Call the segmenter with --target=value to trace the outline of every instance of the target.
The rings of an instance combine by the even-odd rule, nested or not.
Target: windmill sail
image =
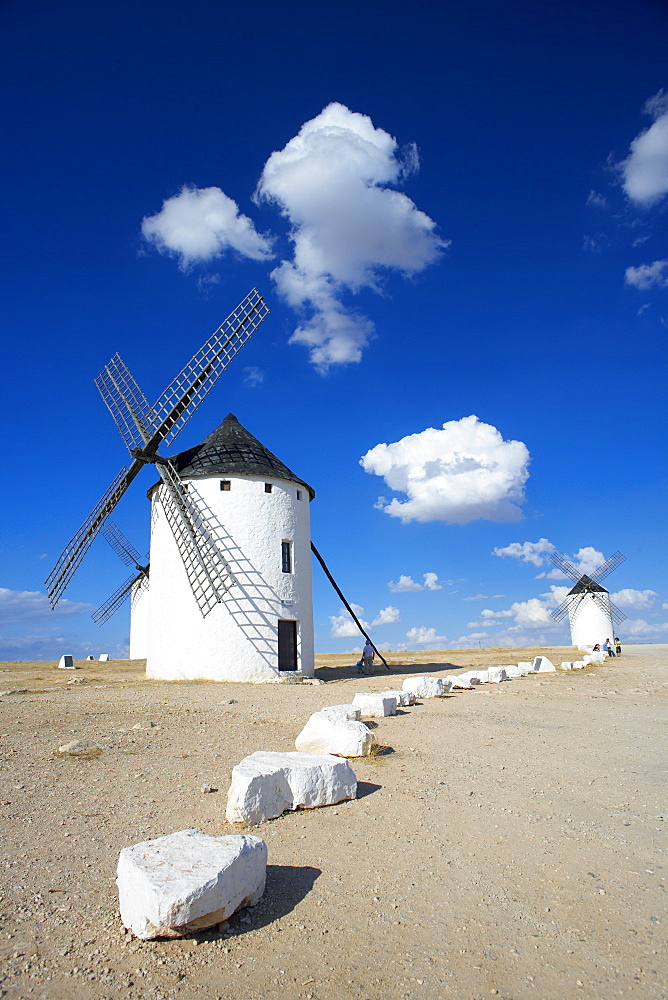
[[[163,441],[171,443],[211,389],[224,370],[268,314],[268,306],[254,288],[205,343],[158,399],[154,407],[150,407],[138,384],[118,354],[112,358],[95,382],[117,425],[127,447],[134,459],[129,469],[123,468],[92,512],[62,552],[46,583],[51,607],[55,606],[98,532],[144,464],[156,464],[166,488],[170,524],[189,575],[198,604],[203,614],[219,600],[229,585],[230,572],[221,554],[214,554],[216,544],[196,506],[189,504],[173,466],[169,472],[164,459],[159,459],[157,449]]]

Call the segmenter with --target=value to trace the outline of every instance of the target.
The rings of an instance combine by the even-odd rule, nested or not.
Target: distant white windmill
[[[561,621],[568,613],[571,632],[571,641],[573,646],[579,647],[583,646],[590,647],[598,643],[602,646],[606,639],[614,640],[615,622],[622,622],[627,617],[611,601],[608,591],[600,585],[600,581],[608,575],[624,561],[626,557],[618,550],[596,570],[591,575],[583,574],[565,558],[557,554],[550,555],[550,561],[576,583],[560,606],[550,613],[554,621]]]
[[[310,554],[312,550],[364,636],[369,638],[310,540],[309,504],[315,492],[238,423],[232,414],[201,444],[167,459],[158,453],[159,445],[173,441],[217,379],[269,312],[255,288],[196,354],[152,407],[120,357],[116,354],[95,381],[120,430],[134,462],[123,469],[61,555],[46,584],[52,607],[56,604],[91,543],[143,465],[154,464],[161,480],[148,491],[152,504],[150,571],[116,526],[104,530],[110,545],[139,572],[125,581],[93,617],[100,623],[108,620],[132,590],[131,656],[147,658],[147,675],[152,678],[272,681],[285,672],[309,677],[313,672],[313,632]]]

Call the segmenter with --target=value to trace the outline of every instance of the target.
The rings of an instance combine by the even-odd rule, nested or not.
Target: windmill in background
[[[139,585],[143,588],[148,587],[149,569],[148,561],[143,565],[141,555],[112,520],[103,525],[101,532],[123,563],[127,566],[133,565],[138,573],[133,573],[103,604],[92,616],[93,620],[100,626],[110,619],[119,609],[135,586]]]
[[[621,610],[614,605],[607,591],[599,582],[606,577],[627,558],[618,550],[590,575],[584,574],[561,555],[554,553],[549,556],[551,562],[575,583],[560,606],[550,613],[554,621],[561,622],[568,613],[572,645],[578,647],[590,647],[598,643],[602,646],[606,638],[612,641],[614,637],[615,624],[624,621],[626,617]]]

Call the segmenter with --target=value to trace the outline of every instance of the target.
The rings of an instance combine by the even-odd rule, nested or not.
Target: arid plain
[[[399,686],[407,675],[444,673],[529,658],[537,649],[391,653],[392,677],[380,667],[372,678],[357,677],[351,656],[318,656],[316,674],[325,684],[244,685],[146,682],[140,661],[81,662],[77,671],[58,671],[53,663],[0,663],[0,717],[2,849],[0,894],[0,997],[51,1000],[196,1000],[479,1000],[492,996],[514,1000],[565,1000],[569,998],[656,1000],[667,997],[664,820],[667,756],[668,646],[625,646],[623,658],[580,672],[531,676],[427,701],[378,723],[376,734],[386,750],[376,758],[352,761],[359,783],[358,799],[327,808],[290,813],[252,830],[269,844],[267,891],[261,903],[207,934],[177,941],[139,942],[124,933],[118,913],[115,868],[121,847],[191,826],[212,834],[232,833],[223,816],[231,768],[256,749],[289,750],[311,711],[350,701],[355,691]],[[83,758],[58,755],[57,748],[76,738],[99,747]],[[542,650],[555,662],[576,657],[564,647]]]

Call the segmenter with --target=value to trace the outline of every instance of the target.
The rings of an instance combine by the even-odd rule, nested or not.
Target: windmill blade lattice
[[[249,294],[214,333],[161,395],[153,407],[161,440],[170,445],[225,369],[264,319],[269,311],[264,300],[254,288]]]
[[[144,573],[138,573],[131,576],[114,592],[92,616],[93,620],[97,625],[101,626],[112,617],[125,601],[136,583],[145,578]]]
[[[582,574],[575,566],[558,553],[551,553],[548,560],[559,569],[565,575],[575,581],[579,580]]]
[[[47,592],[52,608],[54,608],[95,537],[110,514],[142,467],[143,463],[138,461],[129,468],[123,467],[96,506],[64,549],[46,581]]]
[[[191,589],[203,616],[210,612],[235,582],[229,567],[221,552],[204,516],[186,490],[172,464],[166,462],[157,466],[163,481],[160,497],[166,517],[179,551],[190,583]]]
[[[598,582],[599,582],[607,576],[623,562],[626,558],[619,550],[611,556],[596,570],[591,573],[591,578]]]
[[[111,547],[125,565],[134,565],[139,569],[143,568],[141,565],[142,557],[138,551],[127,538],[114,521],[108,521],[102,528],[102,533]]]
[[[204,518],[188,500],[175,470],[158,457],[157,450],[162,441],[169,443],[174,440],[230,362],[268,314],[268,306],[254,288],[193,357],[152,408],[120,356],[115,355],[95,382],[134,460],[129,469],[124,467],[83,524],[62,552],[46,583],[51,607],[55,606],[98,532],[131,483],[145,464],[156,464],[166,489],[165,509],[198,604],[204,615],[217,602],[231,585],[231,575]]]
[[[551,617],[557,622],[562,621],[564,617],[568,614],[569,606],[569,601],[567,597],[559,606],[550,613]]]
[[[613,621],[618,624],[625,620],[627,616],[611,601],[608,594],[597,593],[592,595],[593,599],[604,612],[609,612]]]
[[[150,440],[156,429],[155,416],[145,396],[119,354],[117,352],[94,381],[103,400],[110,411],[130,453],[133,449],[142,448]]]

